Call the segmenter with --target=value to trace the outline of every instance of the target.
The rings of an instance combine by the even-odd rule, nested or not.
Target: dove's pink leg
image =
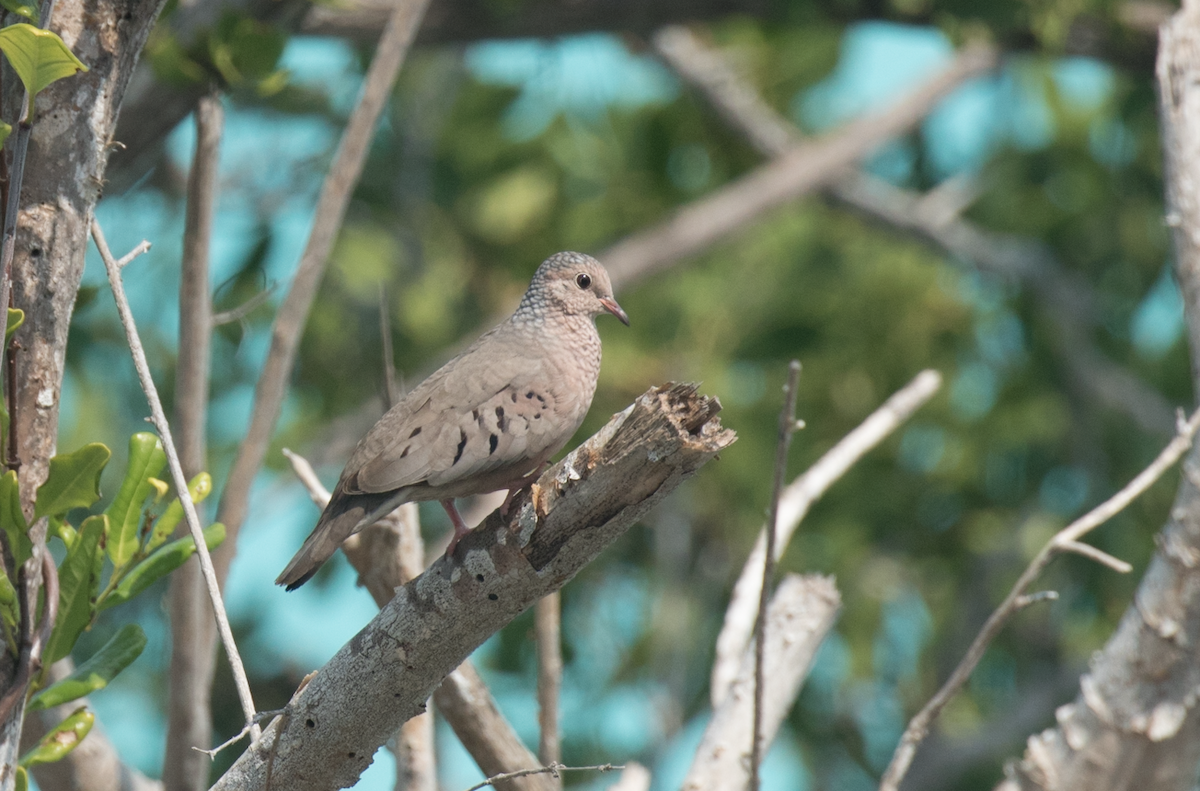
[[[538,479],[548,466],[548,462],[543,462],[533,471],[516,482],[509,488],[505,498],[499,509],[501,517],[507,517],[509,508],[513,499],[518,492],[529,486]]]
[[[453,498],[441,500],[440,502],[450,519],[454,527],[454,533],[449,543],[445,552],[445,557],[451,557],[458,543],[469,531],[462,518],[459,514],[454,504]]]

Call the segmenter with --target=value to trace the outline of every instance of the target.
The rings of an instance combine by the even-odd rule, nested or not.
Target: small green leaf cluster
[[[26,119],[32,119],[35,98],[44,88],[58,80],[88,69],[70,50],[57,34],[24,22],[0,28],[0,49],[23,84],[28,96]],[[27,18],[33,19],[33,9],[14,0],[4,0],[3,4],[6,9]],[[11,133],[12,125],[0,121],[0,146]]]
[[[282,90],[288,82],[288,72],[277,67],[287,41],[287,35],[271,24],[232,12],[227,10],[206,35],[196,37],[196,42],[190,47],[185,46],[167,29],[156,29],[147,45],[146,52],[159,79],[177,85],[215,82],[229,89],[248,89],[260,96],[270,96]]]
[[[76,526],[67,517],[74,510],[92,507],[100,498],[100,477],[112,455],[108,447],[97,442],[50,459],[48,479],[38,488],[32,521],[48,520],[48,541],[61,541],[66,553],[58,564],[58,613],[42,656],[42,671],[32,680],[27,711],[34,711],[67,703],[103,688],[141,654],[147,639],[138,624],[128,624],[69,676],[47,687],[44,668],[69,654],[82,632],[91,627],[101,612],[129,600],[184,563],[197,550],[192,536],[169,540],[185,514],[178,498],[158,512],[170,486],[158,477],[167,464],[160,438],[146,431],[130,437],[128,463],[118,492],[103,513],[86,515]],[[22,509],[17,474],[11,470],[0,477],[0,523],[10,556],[6,574],[0,574],[0,623],[5,649],[17,656],[21,618],[15,573],[33,553],[28,524]],[[21,759],[21,767],[57,760],[71,750],[90,728],[93,714],[81,708]],[[199,473],[189,483],[189,495],[198,503],[212,492],[212,480],[208,473]],[[218,523],[204,530],[205,542],[211,550],[224,539],[225,527]]]

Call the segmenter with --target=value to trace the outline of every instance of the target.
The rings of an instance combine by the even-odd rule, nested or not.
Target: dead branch
[[[537,695],[539,710],[539,744],[538,757],[541,763],[547,766],[557,764],[561,758],[558,711],[559,697],[562,683],[563,663],[561,651],[561,599],[557,590],[535,603],[535,635],[538,665]],[[561,778],[551,775],[557,787],[561,787]]]
[[[761,753],[765,753],[797,696],[817,650],[836,618],[842,601],[831,577],[788,575],[780,584],[767,611],[769,624],[765,643],[766,691],[762,713]],[[684,791],[720,791],[746,788],[750,775],[751,738],[754,703],[754,650],[751,646],[744,654],[738,676],[720,706],[716,708],[683,784]]]
[[[776,559],[781,556],[794,531],[811,506],[863,456],[890,435],[939,390],[942,379],[936,371],[925,370],[890,398],[861,424],[825,454],[808,470],[793,481],[782,494],[776,536]],[[750,640],[757,612],[761,588],[760,572],[765,558],[766,532],[764,528],[743,568],[733,592],[717,642],[711,682],[711,698],[714,709],[720,706],[738,672],[742,655]]]
[[[809,193],[836,178],[848,166],[871,154],[880,144],[918,123],[940,99],[970,78],[992,69],[996,61],[995,51],[983,45],[969,45],[960,52],[953,63],[887,109],[850,122],[830,132],[810,144],[789,151],[718,190],[677,210],[668,220],[625,238],[597,256],[608,268],[614,284],[619,287],[656,272],[683,258],[702,250],[759,218],[766,212]]]
[[[795,416],[795,410],[801,367],[798,360],[790,362],[788,378],[784,390],[784,402],[777,426],[777,449],[773,469],[773,485],[766,531],[766,542],[763,557],[759,600],[754,628],[754,685],[752,735],[750,753],[750,791],[758,791],[760,787],[759,768],[762,759],[764,678],[764,657],[767,640],[766,630],[768,607],[778,554],[776,548],[780,500],[786,474],[788,452],[792,436],[798,425]]]
[[[486,776],[503,775],[539,767],[539,760],[526,747],[497,706],[491,693],[468,659],[446,677],[434,694],[434,702],[465,748]],[[342,543],[342,549],[359,574],[359,582],[366,587],[381,608],[391,600],[397,588],[418,576],[425,568],[419,550],[420,537],[415,503],[409,503]],[[297,454],[284,450],[297,475],[319,508],[323,508],[331,497],[307,461]],[[550,775],[536,774],[499,782],[501,791],[555,791],[555,781]],[[427,716],[427,712],[406,722],[400,733],[415,721]]]
[[[286,724],[276,721],[263,739],[244,753],[213,789],[248,791],[265,788],[267,754],[274,752],[273,781],[279,787],[340,787],[355,781],[377,750],[405,720],[419,711],[440,682],[489,636],[550,591],[558,589],[678,485],[734,440],[734,433],[719,426],[717,401],[697,395],[694,386],[670,385],[650,390],[590,439],[542,475],[531,491],[518,496],[506,521],[496,512],[466,537],[454,559],[440,558],[424,574],[401,588],[383,610],[293,698]]]
[[[1082,537],[1117,514],[1161,477],[1191,446],[1200,424],[1200,409],[1187,422],[1179,427],[1179,433],[1150,465],[1113,496],[1057,533],[1039,552],[1022,573],[1001,605],[991,614],[951,675],[925,706],[913,717],[905,731],[881,782],[880,791],[897,791],[919,746],[944,707],[965,684],[990,644],[1018,610],[1035,601],[1024,594],[1056,556],[1065,552],[1076,551]]]

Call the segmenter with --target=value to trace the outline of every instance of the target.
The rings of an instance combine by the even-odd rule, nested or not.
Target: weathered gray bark
[[[1170,518],[1157,539],[1158,548],[1115,634],[1093,660],[1075,701],[1057,710],[1058,726],[1030,738],[1024,758],[1008,767],[1003,789],[1060,789],[1066,791],[1182,791],[1193,787],[1200,758],[1200,719],[1196,707],[1200,686],[1200,525],[1199,451],[1192,449]],[[1194,381],[1200,392],[1200,1],[1186,0],[1184,8],[1161,29],[1158,68],[1162,132],[1167,178],[1168,224],[1174,228],[1177,273],[1185,299]]]
[[[766,636],[764,643],[762,726],[760,755],[764,756],[797,697],[817,651],[835,620],[841,606],[840,596],[832,578],[815,575],[803,576],[791,574],[785,577],[776,590],[767,609]],[[682,786],[685,791],[718,791],[747,788],[755,712],[755,652],[752,644],[744,651],[739,672],[710,721]]]
[[[88,224],[102,187],[111,138],[122,97],[147,36],[163,4],[162,0],[61,0],[49,25],[91,70],[57,82],[38,95],[22,192],[13,270],[13,303],[26,312],[26,321],[17,334],[15,393],[12,409],[12,429],[16,437],[23,505],[28,509],[37,486],[44,480],[55,448],[59,402],[69,324],[84,262]],[[0,766],[12,768],[18,751],[24,706],[18,705],[0,729]],[[7,689],[13,680],[11,667],[0,673],[0,685]],[[1,771],[0,782],[5,788],[12,780],[12,771]]]
[[[550,591],[557,590],[679,484],[736,438],[716,421],[717,401],[696,395],[694,386],[676,385],[652,389],[539,479],[532,492],[519,495],[505,521],[495,512],[463,540],[455,559],[441,558],[417,579],[399,589],[392,601],[294,696],[286,716],[275,721],[214,787],[223,791],[265,789],[269,771],[273,788],[335,788],[353,785],[376,751],[404,721],[424,708],[426,700],[443,679],[489,636]]]

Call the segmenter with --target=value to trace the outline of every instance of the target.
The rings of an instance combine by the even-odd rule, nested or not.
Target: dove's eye
[[[592,281],[590,276],[585,273],[579,273],[576,278],[576,282],[579,288],[587,290],[590,286]]]

